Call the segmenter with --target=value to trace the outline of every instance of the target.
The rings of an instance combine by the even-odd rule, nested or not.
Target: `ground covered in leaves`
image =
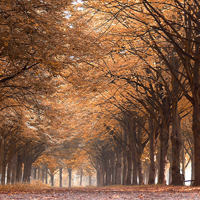
[[[0,186],[0,200],[22,200],[20,199],[40,200],[56,199],[63,200],[112,200],[110,199],[117,200],[126,200],[130,199],[139,200],[143,199],[147,200],[162,199],[168,200],[181,199],[179,200],[189,199],[200,200],[200,187],[188,187],[166,186],[122,186],[96,187],[92,187],[70,188],[72,189],[66,188],[36,187],[26,185],[24,186]]]

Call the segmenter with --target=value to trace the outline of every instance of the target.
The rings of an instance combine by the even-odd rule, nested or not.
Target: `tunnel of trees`
[[[184,179],[186,168],[190,169],[191,177],[188,183],[195,186],[200,185],[200,130],[200,3],[196,0],[189,1],[185,0],[121,0],[117,1],[107,0],[97,1],[93,0],[83,1],[43,0],[8,0],[0,2],[0,134],[0,164],[1,184],[12,184],[39,179],[47,184],[49,180],[54,186],[54,176],[58,171],[61,188],[63,180],[63,169],[67,174],[70,188],[73,170],[79,172],[81,186],[83,175],[88,175],[89,185],[93,184],[91,176],[96,175],[97,186],[110,185],[122,185],[161,184],[185,185]]]

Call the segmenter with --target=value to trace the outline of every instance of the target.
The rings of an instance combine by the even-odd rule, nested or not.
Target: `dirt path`
[[[52,199],[67,200],[126,200],[130,199],[139,200],[157,200],[161,199],[170,200],[182,200],[186,199],[195,200],[200,200],[200,188],[182,187],[171,187],[161,186],[157,187],[157,186],[150,187],[150,186],[137,187],[133,187],[119,187],[89,188],[82,188],[62,189],[56,188],[52,189],[27,191],[0,191],[0,200],[19,200],[23,199],[30,200],[48,200]]]

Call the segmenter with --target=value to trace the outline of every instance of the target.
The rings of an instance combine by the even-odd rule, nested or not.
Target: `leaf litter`
[[[146,200],[157,200],[161,199],[170,200],[183,200],[187,199],[196,200],[200,199],[200,187],[172,186],[108,186],[106,187],[97,187],[63,188],[52,188],[38,189],[28,188],[24,190],[20,188],[11,188],[9,191],[9,187],[5,190],[0,187],[0,200],[48,200],[52,199],[57,200],[126,200],[130,199],[139,200],[143,199]]]

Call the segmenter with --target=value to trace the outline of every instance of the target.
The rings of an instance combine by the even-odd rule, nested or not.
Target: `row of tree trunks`
[[[26,182],[30,183],[31,171],[31,167],[32,165],[35,161],[41,154],[44,150],[44,146],[39,145],[37,146],[32,148],[31,150],[27,151],[26,147],[24,150],[24,151],[16,153],[9,157],[4,157],[3,161],[2,159],[1,162],[1,167],[0,165],[1,171],[1,175],[2,173],[1,179],[1,183],[3,186],[6,182],[8,184],[13,183],[11,184],[17,183]],[[7,170],[7,180],[6,177],[6,168]],[[3,154],[6,155],[8,154]]]
[[[45,164],[38,167],[34,166],[32,166],[32,175],[33,179],[31,180],[39,180],[43,182],[44,183],[49,184],[48,181],[48,174],[50,177],[50,182],[51,186],[55,186],[54,177],[55,179],[55,172],[54,170],[50,170],[46,164]],[[59,170],[59,187],[63,187],[63,167],[60,167]],[[69,186],[67,187],[71,187],[72,183],[72,169],[70,168],[68,168],[68,177],[69,177],[67,185]],[[80,183],[80,187],[82,184],[82,182],[83,170],[81,170]]]
[[[180,120],[177,109],[177,103],[176,98],[173,102],[172,109],[171,111],[169,97],[166,96],[162,99],[163,103],[163,117],[156,121],[151,117],[148,118],[149,132],[149,139],[146,141],[149,142],[149,150],[150,160],[148,177],[145,177],[146,182],[149,184],[156,184],[156,175],[157,173],[158,184],[166,184],[166,180],[165,173],[169,143],[169,139],[171,139],[172,144],[171,167],[170,180],[171,184],[176,185],[183,185],[182,176],[180,172],[180,156],[182,141],[181,143],[180,124]],[[123,136],[120,137],[123,138],[123,145],[118,142],[120,141],[116,139],[117,143],[115,148],[111,151],[106,151],[100,159],[98,159],[97,182],[97,186],[104,185],[116,184],[131,185],[144,184],[144,177],[141,160],[143,151],[146,144],[144,141],[143,144],[140,135],[142,135],[142,128],[137,126],[137,124],[134,118],[126,118],[126,127]],[[172,131],[171,138],[169,138],[169,128],[171,121],[171,116],[173,120],[172,127]],[[155,148],[159,148],[157,157],[155,157],[155,152]],[[160,144],[160,147],[155,147],[156,141],[160,141],[156,144]],[[173,90],[178,90],[175,82]],[[156,166],[155,162],[155,158],[157,159],[158,166]]]

